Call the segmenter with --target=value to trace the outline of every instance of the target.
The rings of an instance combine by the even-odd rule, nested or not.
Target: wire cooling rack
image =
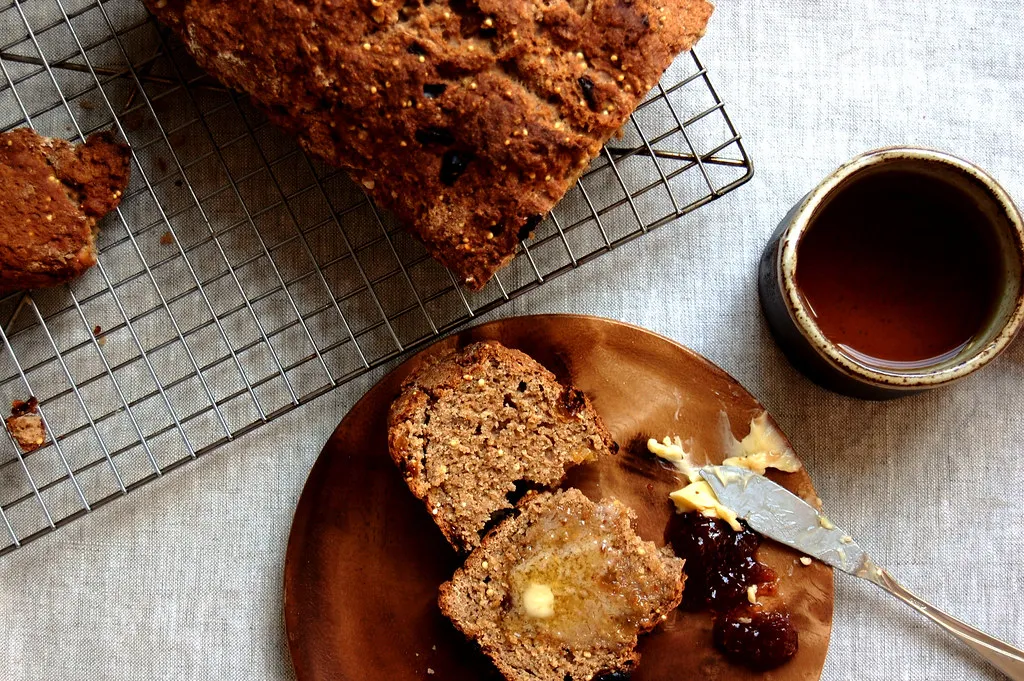
[[[112,129],[133,147],[132,182],[118,211],[102,223],[100,264],[71,286],[0,297],[0,405],[35,396],[49,435],[44,447],[25,454],[9,435],[0,440],[0,555],[8,553],[531,289],[727,193],[751,178],[752,165],[703,65],[695,55],[682,56],[568,195],[542,224],[514,262],[480,292],[467,292],[340,172],[306,156],[242,98],[203,74],[137,0],[0,0],[0,131],[29,124],[43,134],[78,139],[98,129]]]

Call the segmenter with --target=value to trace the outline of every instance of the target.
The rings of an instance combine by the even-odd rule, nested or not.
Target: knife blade
[[[969,646],[1014,681],[1024,681],[1024,651],[989,635],[942,611],[913,593],[873,562],[864,550],[812,506],[776,483],[745,468],[729,466],[705,466],[698,471],[701,478],[710,485],[719,502],[733,511],[756,532],[796,549],[840,570],[867,580],[885,590],[940,626]]]
[[[826,517],[809,504],[780,485],[748,469],[731,466],[705,466],[697,472],[711,486],[720,503],[732,510],[756,532],[800,551],[840,570],[859,577],[865,577],[877,568],[863,549],[843,530],[834,526]]]

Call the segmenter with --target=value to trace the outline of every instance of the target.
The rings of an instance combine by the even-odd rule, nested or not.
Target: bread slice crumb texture
[[[469,550],[478,545],[484,532],[528,490],[556,486],[570,467],[591,460],[615,448],[615,444],[583,391],[559,383],[553,374],[524,353],[487,341],[447,354],[415,373],[406,383],[389,416],[389,442],[391,455],[402,470],[412,492],[424,501],[441,530],[457,550]]]
[[[635,649],[638,635],[654,628],[681,601],[683,561],[637,536],[631,527],[632,511],[614,499],[593,503],[576,489],[563,492],[531,495],[520,504],[518,516],[504,520],[440,590],[440,607],[460,631],[478,643],[509,681],[555,681],[592,679],[613,672],[628,672],[640,661]]]
[[[98,221],[118,206],[127,187],[130,167],[129,149],[108,132],[93,133],[84,143],[74,144],[62,139],[41,136],[29,128],[18,128],[0,134],[0,294],[15,290],[59,285],[78,277],[97,262],[96,235]]]

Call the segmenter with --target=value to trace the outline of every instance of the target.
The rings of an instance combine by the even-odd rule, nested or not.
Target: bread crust
[[[151,11],[178,34],[201,66],[233,88],[248,93],[278,125],[294,134],[307,151],[345,169],[378,203],[396,214],[423,241],[430,253],[472,289],[482,288],[569,188],[657,81],[679,52],[690,48],[702,35],[714,7],[705,0],[312,0],[303,3],[292,0],[145,0]]]
[[[0,134],[0,292],[31,288],[55,286],[72,280],[96,264],[96,227],[99,220],[119,205],[128,182],[130,165],[127,146],[116,142],[111,134],[104,132],[91,135],[84,144],[72,144],[63,139],[43,137],[26,127]]]

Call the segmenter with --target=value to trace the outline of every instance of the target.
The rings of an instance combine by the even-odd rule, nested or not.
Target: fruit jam
[[[771,669],[788,661],[797,651],[797,633],[787,612],[764,612],[751,606],[748,600],[748,587],[757,586],[760,594],[773,593],[777,576],[770,568],[757,560],[756,555],[762,537],[745,527],[742,531],[735,532],[723,521],[694,513],[673,515],[666,532],[666,541],[670,543],[678,557],[686,559],[684,570],[687,578],[681,608],[691,611],[711,610],[716,613],[714,640],[717,647],[732,661],[759,670]]]

